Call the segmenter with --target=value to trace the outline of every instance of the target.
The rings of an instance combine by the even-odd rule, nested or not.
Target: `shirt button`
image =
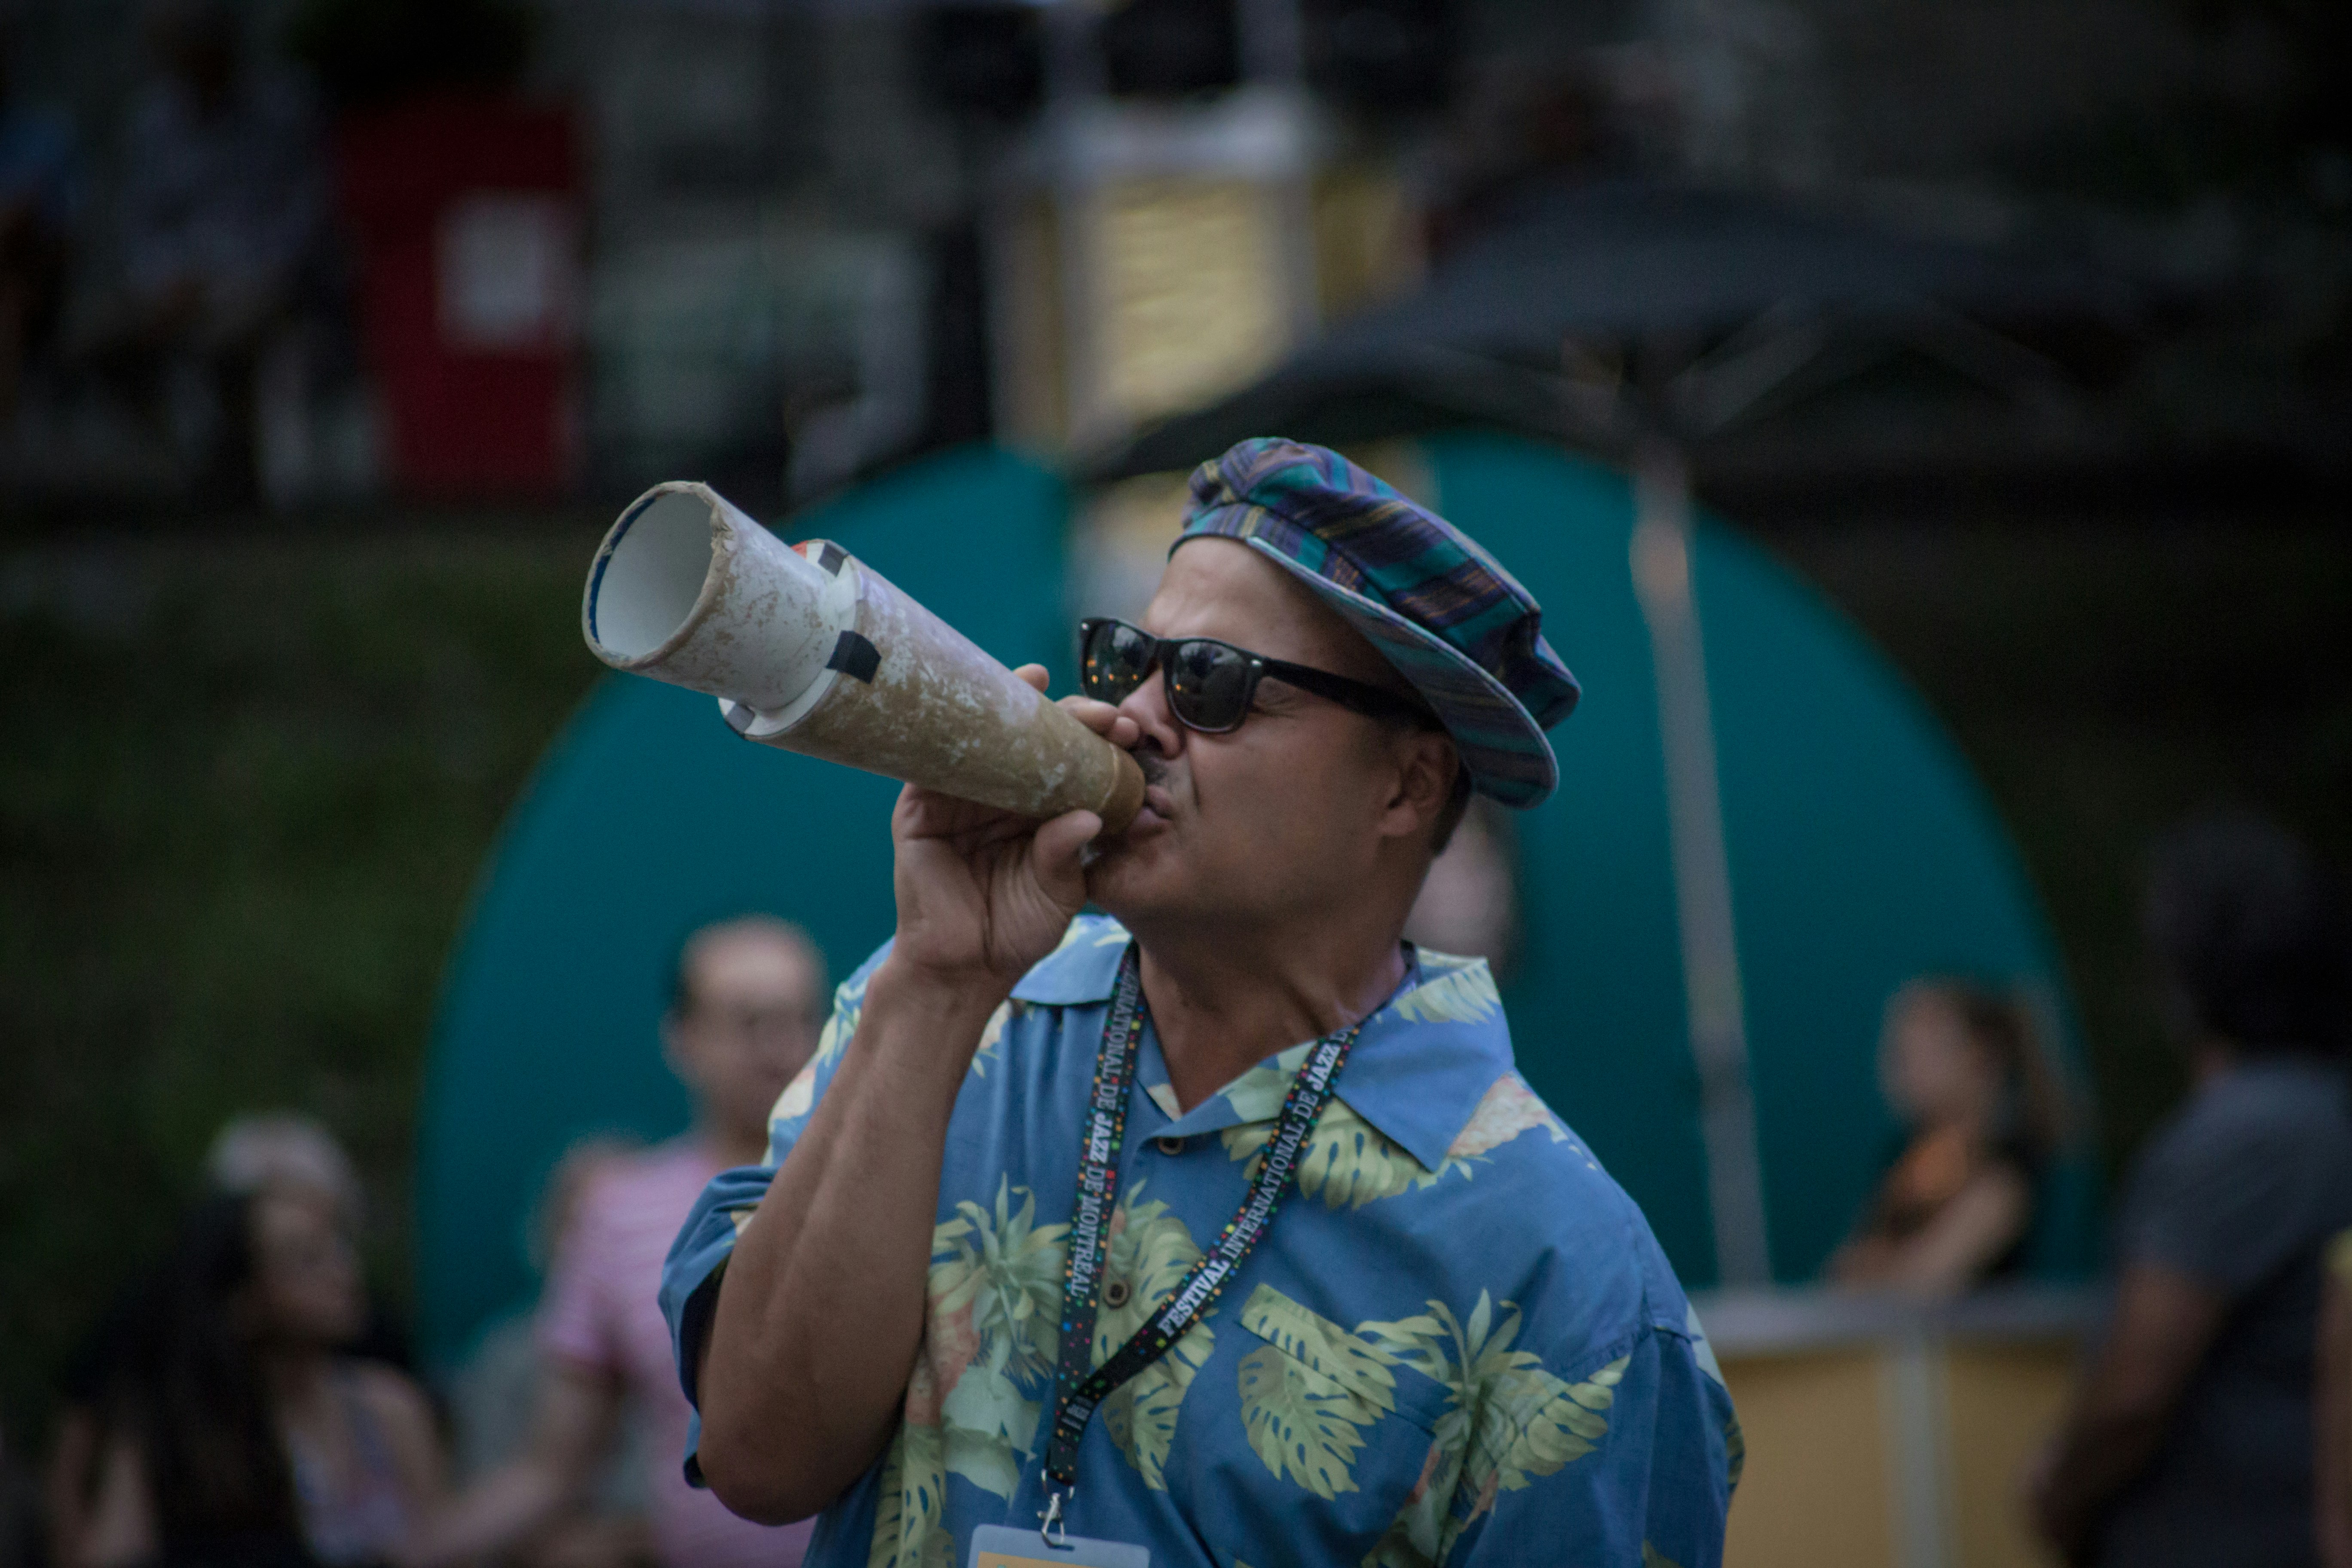
[[[1122,1308],[1128,1303],[1131,1293],[1129,1285],[1125,1280],[1114,1279],[1106,1284],[1103,1293],[1103,1300],[1106,1305],[1115,1310]]]
[[[1187,1140],[1173,1136],[1162,1136],[1154,1139],[1155,1146],[1161,1154],[1172,1157],[1182,1154],[1187,1149]]]

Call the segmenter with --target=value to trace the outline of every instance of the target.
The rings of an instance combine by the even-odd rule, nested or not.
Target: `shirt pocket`
[[[1446,1411],[1447,1390],[1394,1362],[1378,1346],[1267,1286],[1259,1286],[1237,1314],[1239,1429],[1220,1435],[1218,1466],[1224,1473],[1224,1505],[1200,1521],[1219,1558],[1257,1563],[1276,1560],[1356,1563],[1364,1557],[1424,1483],[1434,1447],[1433,1429]]]

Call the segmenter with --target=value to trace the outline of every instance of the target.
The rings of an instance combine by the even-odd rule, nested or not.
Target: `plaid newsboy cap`
[[[1529,807],[1543,802],[1557,786],[1558,763],[1544,731],[1570,713],[1581,692],[1576,679],[1540,635],[1540,605],[1498,563],[1459,529],[1331,450],[1277,437],[1246,439],[1196,470],[1190,480],[1193,505],[1175,547],[1212,534],[1242,541],[1292,574],[1362,633],[1429,704],[1455,743],[1475,790],[1508,806]]]

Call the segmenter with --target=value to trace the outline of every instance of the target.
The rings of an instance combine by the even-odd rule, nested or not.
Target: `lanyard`
[[[1272,1140],[1244,1202],[1213,1247],[1180,1282],[1159,1310],[1097,1369],[1089,1371],[1101,1282],[1107,1261],[1107,1237],[1130,1086],[1144,1021],[1138,952],[1131,945],[1123,962],[1100,1049],[1079,1169],[1077,1203],[1070,1229],[1055,1411],[1044,1469],[1051,1484],[1045,1526],[1049,1542],[1075,1483],[1078,1447],[1092,1413],[1108,1394],[1158,1360],[1199,1320],[1265,1233],[1361,1026],[1360,1022],[1317,1041],[1290,1086]]]

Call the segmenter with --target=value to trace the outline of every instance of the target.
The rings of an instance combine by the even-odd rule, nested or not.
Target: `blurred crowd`
[[[681,946],[661,1046],[695,1110],[688,1131],[651,1148],[594,1135],[577,1142],[549,1175],[535,1227],[545,1279],[537,1306],[483,1332],[465,1363],[428,1393],[396,1316],[364,1287],[356,1243],[365,1215],[351,1159],[315,1121],[286,1113],[240,1118],[220,1131],[205,1164],[205,1191],[182,1219],[170,1249],[114,1301],[66,1372],[40,1494],[5,1450],[0,1563],[10,1568],[128,1568],[145,1563],[211,1568],[418,1568],[488,1560],[542,1568],[619,1568],[623,1564],[787,1568],[800,1561],[810,1526],[771,1529],[738,1520],[680,1472],[688,1417],[656,1296],[662,1258],[691,1201],[719,1171],[764,1158],[769,1109],[814,1051],[828,994],[824,959],[796,926],[754,914],[698,930]]]
[[[825,960],[796,926],[755,914],[701,928],[681,943],[660,1046],[695,1108],[690,1131],[656,1147],[583,1135],[549,1174],[533,1228],[545,1285],[536,1305],[483,1331],[467,1362],[428,1394],[394,1315],[363,1286],[354,1242],[365,1215],[351,1161],[317,1122],[288,1113],[242,1118],[221,1130],[173,1247],[113,1304],[68,1369],[39,1499],[15,1453],[2,1451],[0,1564],[121,1568],[140,1564],[438,1565],[492,1561],[546,1568],[721,1568],[799,1562],[810,1526],[769,1529],[736,1519],[680,1471],[689,1420],[656,1296],[662,1259],[683,1214],[713,1174],[765,1157],[769,1108],[815,1052],[826,1008]],[[2110,1254],[2112,1300],[2065,1420],[2028,1483],[2036,1524],[2068,1563],[2352,1564],[2352,1084],[2346,1073],[2348,928],[2344,882],[2292,837],[2256,817],[2220,815],[2182,826],[2152,857],[2143,920],[2157,984],[2194,1077],[2191,1096],[2142,1151],[2120,1196]],[[2030,1254],[2050,1174],[2085,1121],[2031,1005],[1977,980],[1942,975],[1908,983],[1888,1001],[1881,1048],[1882,1089],[1902,1126],[1868,1201],[1825,1270],[1832,1289],[1935,1301],[2018,1276]]]
[[[235,10],[221,0],[153,0],[142,12],[145,76],[120,129],[122,172],[109,213],[85,214],[85,160],[69,121],[33,100],[17,60],[20,40],[14,16],[0,16],[0,431],[16,422],[29,380],[71,381],[102,389],[134,410],[159,447],[179,453],[207,500],[248,503],[260,494],[258,426],[331,357],[339,333],[348,337],[348,308],[331,224],[331,193],[319,110],[303,80],[248,57]]]

